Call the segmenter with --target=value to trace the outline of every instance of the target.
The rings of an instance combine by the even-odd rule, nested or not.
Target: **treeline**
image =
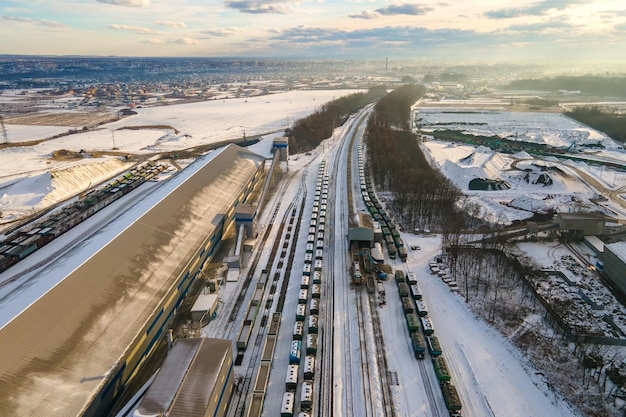
[[[289,147],[291,153],[300,153],[309,151],[315,148],[325,139],[331,137],[334,129],[342,124],[346,121],[350,114],[383,96],[386,92],[386,86],[371,87],[366,93],[357,93],[342,97],[325,104],[320,110],[305,118],[300,119],[294,123],[293,128],[288,133]]]
[[[592,76],[561,76],[547,79],[533,79],[515,80],[508,84],[504,89],[539,90],[558,92],[559,90],[578,91],[586,95],[595,95],[607,97],[626,97],[626,78],[618,78],[616,77],[608,78]]]
[[[451,222],[455,215],[455,204],[461,193],[447,178],[430,166],[418,144],[417,137],[409,130],[410,116],[410,108],[424,93],[424,89],[411,84],[400,87],[379,100],[368,123],[366,134],[368,161],[374,182],[380,191],[390,191],[393,195],[392,208],[406,227],[439,228]]]
[[[574,119],[604,133],[613,139],[622,143],[626,142],[626,118],[622,115],[612,110],[606,110],[596,106],[591,106],[589,107],[581,107],[565,114]]]

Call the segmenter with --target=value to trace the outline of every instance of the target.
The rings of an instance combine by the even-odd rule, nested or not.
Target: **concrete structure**
[[[178,339],[161,367],[156,377],[139,404],[134,416],[140,417],[152,416],[221,417],[225,416],[233,390],[234,382],[232,342],[227,340],[202,338]]]
[[[571,239],[581,241],[585,235],[605,235],[605,229],[606,217],[599,213],[591,213],[571,212],[569,213],[557,213],[554,218],[554,220],[559,226],[564,234],[570,237]]]
[[[604,245],[604,252],[602,258],[604,264],[603,268],[603,272],[608,279],[613,283],[616,288],[620,290],[622,294],[626,296],[626,242],[624,241]]]
[[[218,303],[219,298],[217,294],[200,294],[191,309],[192,322],[194,326],[199,325],[200,327],[205,325],[211,321],[213,315],[217,313]]]
[[[224,231],[232,226],[236,207],[258,193],[264,169],[265,158],[236,145],[229,145],[196,161],[182,173],[154,186],[148,208],[118,214],[118,219],[106,226],[120,231],[115,238],[101,247],[97,236],[83,243],[84,247],[99,245],[95,252],[81,251],[81,258],[65,256],[49,262],[36,278],[41,282],[60,282],[0,329],[0,416],[102,416],[109,413],[113,402],[119,397],[142,363],[163,339],[178,307],[195,281],[196,275],[212,258],[221,241]]]
[[[350,243],[354,242],[358,242],[358,247],[365,247],[369,248],[373,246],[374,240],[374,232],[373,223],[371,215],[363,213],[358,213],[358,225],[349,229],[348,235],[348,239]]]
[[[287,162],[289,153],[288,142],[288,137],[282,136],[284,137],[278,137],[273,140],[273,146],[272,146],[274,151],[279,153],[281,163],[282,162]]]

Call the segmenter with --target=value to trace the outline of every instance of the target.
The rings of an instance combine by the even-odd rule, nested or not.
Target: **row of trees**
[[[393,195],[392,208],[406,226],[412,228],[417,226],[433,228],[439,227],[452,220],[448,217],[455,217],[454,205],[462,193],[444,176],[431,167],[419,146],[416,135],[410,131],[411,107],[424,93],[424,88],[410,84],[398,88],[379,100],[368,123],[366,137],[368,152],[368,161],[374,182],[380,191],[390,191]]]
[[[465,301],[472,311],[489,323],[525,352],[549,390],[566,398],[586,416],[597,417],[612,417],[623,416],[624,409],[622,400],[626,399],[626,367],[617,356],[618,348],[581,342],[569,342],[559,322],[536,297],[529,285],[533,275],[541,282],[539,267],[521,253],[515,253],[512,259],[501,252],[507,245],[496,242],[491,250],[485,247],[454,247],[448,250],[448,262],[450,273],[458,283]],[[567,301],[552,300],[553,309],[562,315],[572,308]],[[586,330],[579,328],[579,333]]]
[[[324,140],[331,137],[334,129],[342,124],[346,121],[350,114],[381,97],[386,91],[386,86],[377,86],[370,89],[365,93],[357,93],[342,97],[327,103],[319,110],[305,118],[299,119],[288,134],[290,152],[295,153],[300,153],[307,152],[315,148]]]
[[[580,107],[566,113],[566,115],[593,128],[603,132],[613,139],[626,144],[626,118],[621,114],[614,110],[606,109],[596,106],[590,106],[588,107]]]
[[[558,77],[543,79],[533,79],[515,80],[508,84],[504,89],[523,90],[530,90],[551,91],[556,92],[564,90],[571,91],[579,91],[584,94],[589,95],[596,95],[606,97],[626,97],[626,78],[616,77],[580,76],[558,76]]]

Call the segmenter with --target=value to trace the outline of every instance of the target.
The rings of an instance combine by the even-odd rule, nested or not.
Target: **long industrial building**
[[[154,187],[155,193],[163,192],[163,197],[156,203],[140,213],[114,238],[88,257],[68,275],[51,279],[58,283],[0,329],[0,416],[101,416],[107,413],[111,404],[134,375],[140,365],[167,330],[175,311],[192,285],[199,270],[211,258],[232,221],[237,205],[249,202],[250,196],[257,192],[263,175],[265,158],[235,145],[230,145],[194,162],[179,175]],[[64,262],[58,258],[47,267],[47,271],[64,270],[55,263]]]

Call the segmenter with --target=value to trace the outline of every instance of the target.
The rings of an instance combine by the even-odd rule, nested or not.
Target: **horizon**
[[[518,0],[512,3],[470,1],[456,4],[427,0],[419,3],[376,0],[368,1],[330,2],[279,0],[266,1],[242,0],[211,1],[183,0],[171,3],[161,0],[60,0],[51,4],[42,0],[30,7],[14,0],[1,0],[0,5],[0,37],[13,40],[0,47],[0,55],[24,56],[74,56],[136,58],[219,58],[316,60],[355,59],[362,60],[393,59],[442,62],[503,63],[549,63],[604,66],[623,69],[626,58],[617,52],[626,49],[626,18],[621,4],[613,0],[586,2],[579,0],[544,0],[532,3]]]

